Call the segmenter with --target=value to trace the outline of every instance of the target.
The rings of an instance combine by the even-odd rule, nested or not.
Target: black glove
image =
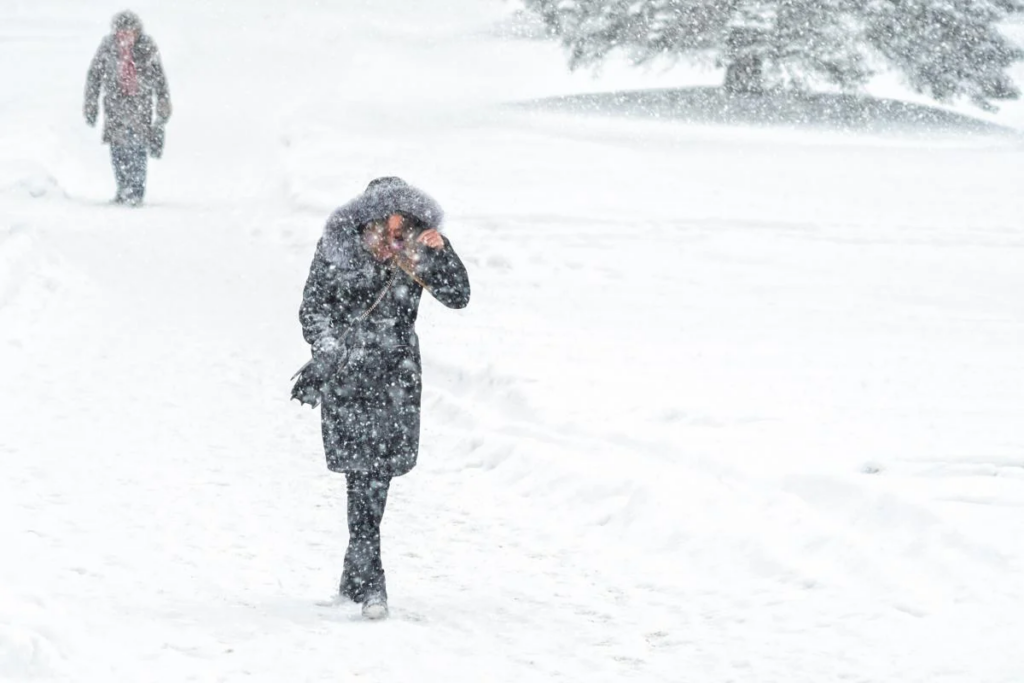
[[[314,408],[321,403],[324,386],[337,369],[343,357],[343,348],[338,341],[329,336],[317,341],[313,346],[313,356],[291,379],[298,379],[293,386],[291,394],[292,399]]]
[[[156,106],[156,125],[163,126],[169,120],[172,109],[170,100],[166,99],[158,99]]]
[[[86,103],[83,108],[83,112],[86,122],[90,127],[95,125],[98,117],[98,105],[95,103]]]

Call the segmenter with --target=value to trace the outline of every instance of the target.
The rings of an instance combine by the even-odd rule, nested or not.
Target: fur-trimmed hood
[[[384,177],[373,180],[363,193],[335,211],[329,219],[325,228],[322,243],[325,255],[335,262],[345,250],[345,245],[355,236],[359,235],[364,226],[371,222],[384,219],[391,214],[402,213],[414,217],[423,223],[426,229],[437,229],[441,226],[444,214],[438,202],[421,190],[396,177]]]

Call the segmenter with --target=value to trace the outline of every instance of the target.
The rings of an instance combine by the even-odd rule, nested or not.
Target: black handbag
[[[296,380],[291,391],[291,399],[314,408],[321,403],[324,386],[331,376],[343,371],[347,364],[347,350],[344,344],[345,337],[361,322],[365,320],[381,302],[391,288],[399,273],[397,267],[388,282],[370,307],[355,319],[338,339],[341,347],[338,355],[328,367],[322,361],[314,356],[308,361],[292,376],[291,380]]]

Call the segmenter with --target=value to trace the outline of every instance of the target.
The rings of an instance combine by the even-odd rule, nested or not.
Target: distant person
[[[137,206],[142,203],[146,189],[147,159],[150,155],[158,158],[162,155],[164,126],[171,114],[171,103],[165,75],[155,42],[145,33],[140,18],[132,11],[121,11],[112,18],[112,33],[103,38],[89,68],[85,93],[84,114],[87,124],[94,127],[98,114],[98,102],[102,89],[104,116],[103,141],[109,144],[117,189],[114,203]],[[154,120],[154,99],[156,116]]]
[[[312,347],[312,359],[299,372],[291,397],[314,407],[322,402],[322,440],[329,470],[346,474],[349,541],[338,595],[361,604],[364,617],[380,619],[388,615],[386,586],[380,547],[380,527],[391,479],[409,472],[416,465],[420,433],[421,369],[419,345],[414,326],[423,289],[449,308],[464,308],[471,296],[467,272],[448,239],[438,232],[443,210],[432,198],[398,178],[389,177],[373,180],[362,195],[333,212],[316,247],[299,313],[304,338]]]

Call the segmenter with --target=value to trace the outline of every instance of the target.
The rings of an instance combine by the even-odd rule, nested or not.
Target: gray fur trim
[[[364,193],[338,209],[332,214],[325,227],[322,244],[324,256],[330,261],[337,263],[344,260],[344,253],[353,235],[359,234],[363,227],[370,222],[384,219],[393,213],[404,213],[419,219],[429,229],[438,229],[442,223],[444,214],[440,205],[429,195],[397,178],[384,178],[371,182]]]

